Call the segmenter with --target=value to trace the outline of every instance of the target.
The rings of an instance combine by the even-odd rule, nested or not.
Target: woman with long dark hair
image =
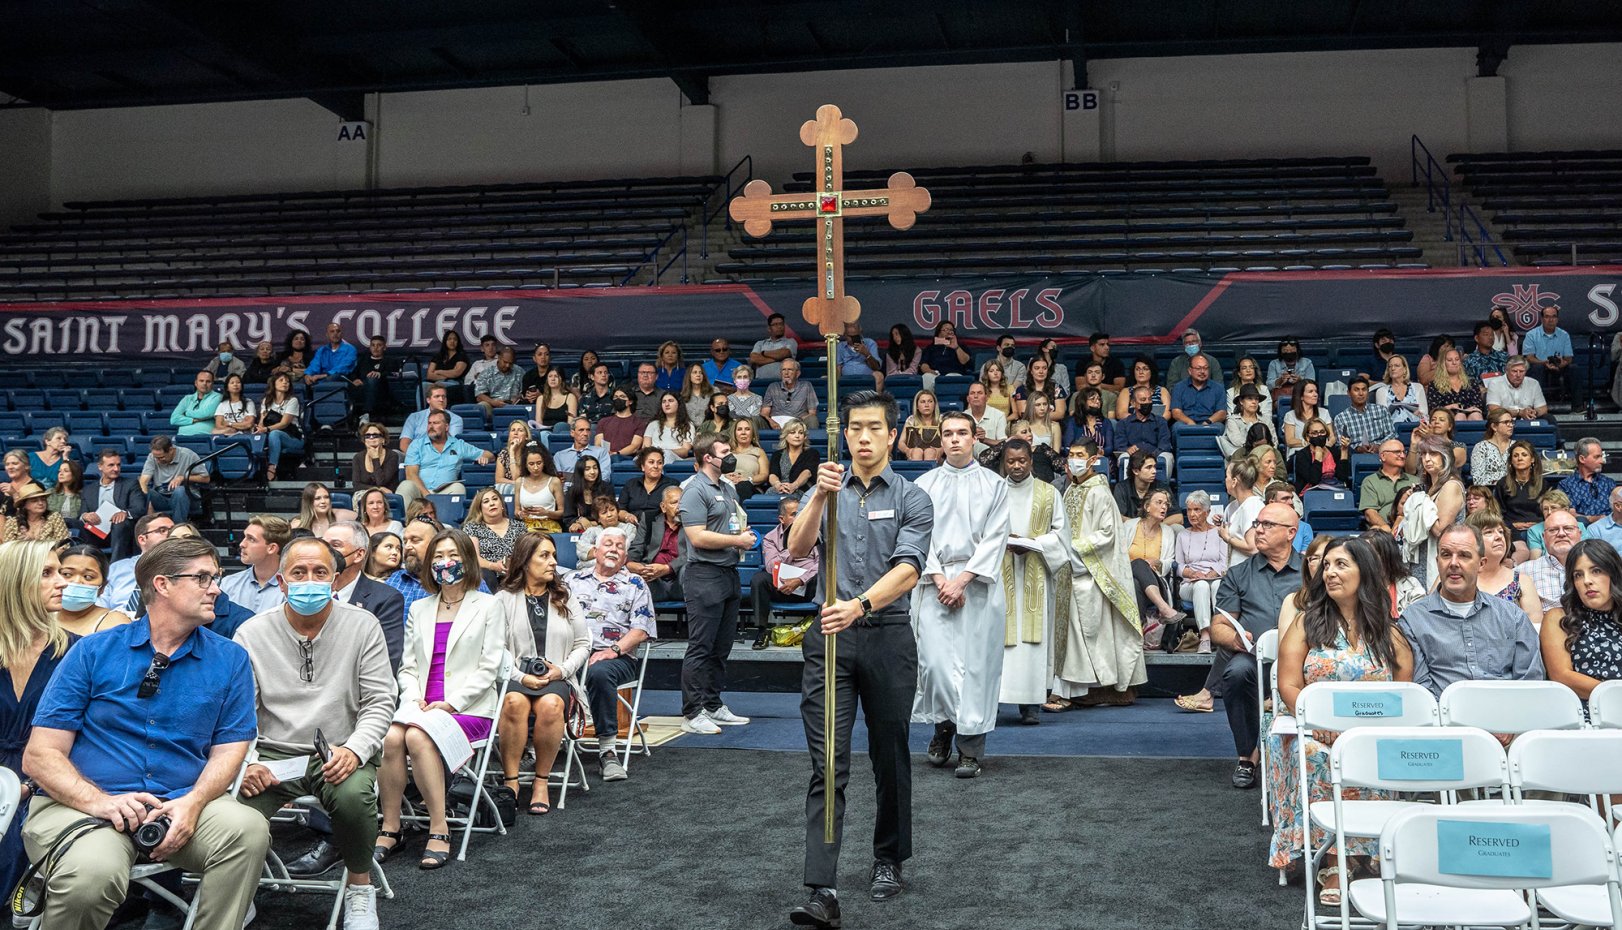
[[[59,573],[65,583],[57,621],[64,631],[80,637],[131,622],[131,617],[120,611],[101,607],[97,602],[106,588],[109,565],[107,557],[99,548],[85,544],[67,545],[59,544],[57,555],[60,564]]]
[[[1507,458],[1506,474],[1496,487],[1501,512],[1511,531],[1512,539],[1519,543],[1525,543],[1527,531],[1542,521],[1542,515],[1539,500],[1545,489],[1541,461],[1530,441],[1518,440],[1511,444]]]
[[[454,328],[443,333],[439,349],[430,360],[424,379],[427,383],[445,386],[452,402],[457,402],[462,394],[462,381],[470,367],[460,334]]]
[[[275,480],[283,457],[303,453],[305,448],[303,436],[302,409],[300,402],[293,392],[293,378],[288,372],[279,371],[271,377],[260,405],[260,415],[253,432],[266,435],[267,465],[267,480]]]
[[[595,499],[599,496],[614,496],[611,484],[603,478],[602,466],[596,457],[591,455],[582,455],[578,460],[564,497],[562,521],[569,531],[575,533],[582,532],[596,523]]]
[[[906,324],[896,324],[890,328],[889,340],[884,353],[884,372],[886,376],[897,374],[909,375],[918,373],[922,355],[917,346],[914,335]]]
[[[1279,699],[1293,712],[1303,688],[1317,681],[1411,681],[1414,654],[1392,618],[1388,580],[1376,550],[1358,537],[1336,539],[1324,548],[1318,583],[1310,586],[1300,620],[1282,635],[1279,650]],[[1275,827],[1270,865],[1283,870],[1302,854],[1304,817],[1296,805],[1285,803]],[[1329,742],[1319,734],[1305,736],[1310,798],[1313,802],[1330,799]],[[1331,847],[1318,873],[1319,901],[1325,907],[1339,906],[1350,864],[1339,862]],[[1280,798],[1300,797],[1296,766],[1280,766]],[[1377,840],[1347,839],[1348,853],[1357,858],[1377,855]],[[1361,800],[1393,798],[1393,794],[1362,789],[1346,789],[1342,797]],[[1327,836],[1314,828],[1314,848],[1323,849],[1328,843]],[[1294,757],[1293,736],[1286,736],[1284,758]]]
[[[680,396],[673,391],[665,390],[659,395],[660,417],[648,425],[644,434],[649,446],[660,449],[669,458],[685,459],[689,457],[696,437],[696,432]]]
[[[313,349],[309,333],[304,330],[289,330],[283,348],[277,359],[277,366],[274,373],[286,373],[295,381],[303,378],[307,367],[313,359]]]
[[[1565,588],[1559,606],[1546,614],[1540,632],[1542,654],[1548,679],[1567,685],[1586,702],[1595,687],[1604,681],[1622,678],[1622,621],[1619,617],[1617,598],[1622,588],[1622,558],[1611,544],[1601,539],[1584,539],[1574,545],[1567,556]]]
[[[1141,386],[1149,388],[1151,393],[1151,414],[1164,418],[1169,417],[1170,403],[1170,395],[1168,389],[1159,385],[1159,372],[1153,359],[1146,355],[1140,355],[1130,363],[1128,383],[1124,389],[1118,393],[1115,406],[1114,419],[1126,419],[1129,414],[1135,388]]]

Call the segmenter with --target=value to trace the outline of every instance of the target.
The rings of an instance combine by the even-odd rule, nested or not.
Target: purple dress
[[[448,639],[454,620],[436,624],[432,659],[425,687],[424,700],[431,704],[445,700],[444,670]],[[452,714],[470,742],[476,742],[489,738],[493,723],[491,719],[461,714]]]

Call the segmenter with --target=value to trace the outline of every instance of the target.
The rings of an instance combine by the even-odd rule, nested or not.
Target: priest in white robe
[[[959,758],[956,775],[968,779],[980,774],[986,735],[994,728],[1000,688],[1005,620],[1002,561],[1009,530],[1008,487],[999,474],[978,464],[973,458],[974,424],[964,413],[948,413],[941,421],[943,464],[921,476],[916,485],[930,496],[937,517],[922,576],[914,594],[914,623],[918,644],[918,687],[912,721],[937,725],[926,756],[938,768],[950,762],[955,737]]]
[[[1051,710],[1065,710],[1080,703],[1131,704],[1137,686],[1147,681],[1141,623],[1128,556],[1129,540],[1122,531],[1122,521],[1105,477],[1096,470],[1100,457],[1096,445],[1082,441],[1071,446],[1067,463],[1072,482],[1063,497],[1073,553],[1070,622],[1056,626],[1054,699],[1046,706]]]
[[[1004,634],[1003,667],[1000,702],[1018,705],[1022,724],[1033,725],[1040,723],[1039,708],[1045,700],[1054,669],[1053,646],[1055,616],[1068,620],[1071,592],[1070,569],[1072,556],[1062,497],[1052,484],[1032,477],[1031,446],[1022,439],[1010,439],[1001,450],[1002,469],[1008,483],[1010,536],[1003,559],[1002,576],[1006,608]]]

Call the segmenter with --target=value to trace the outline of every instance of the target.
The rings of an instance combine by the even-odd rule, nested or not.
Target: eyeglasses
[[[181,574],[172,574],[163,576],[172,579],[190,579],[194,581],[205,590],[213,586],[225,577],[223,573],[199,572]]]
[[[141,699],[150,698],[157,694],[161,683],[161,675],[170,665],[171,661],[169,656],[155,651],[151,662],[140,683],[136,696]]]
[[[1396,448],[1398,449],[1382,450],[1380,454],[1388,454],[1403,457],[1407,456],[1407,450],[1402,448]]]
[[[1571,535],[1579,532],[1579,528],[1574,526],[1551,526],[1545,525],[1545,533],[1549,535]]]
[[[1287,524],[1257,519],[1252,524],[1253,528],[1266,530],[1275,529],[1287,529],[1292,531],[1296,528]]]
[[[367,433],[364,438],[368,440],[375,439],[382,440],[386,438],[383,434],[374,432],[370,433]]]
[[[300,672],[301,679],[306,682],[313,682],[314,675],[313,660],[313,640],[306,639],[299,641],[298,646],[302,661]]]

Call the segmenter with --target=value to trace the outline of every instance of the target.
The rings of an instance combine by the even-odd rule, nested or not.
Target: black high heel
[[[397,850],[402,839],[402,831],[390,831],[381,829],[377,832],[379,837],[392,839],[396,841],[393,845],[388,846],[374,845],[373,860],[378,863],[382,863]]]

